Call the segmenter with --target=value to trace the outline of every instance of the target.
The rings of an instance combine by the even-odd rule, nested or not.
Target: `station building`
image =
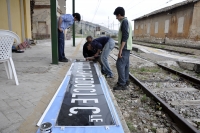
[[[196,48],[200,49],[200,0],[187,0],[182,2],[171,6],[160,9],[140,17],[133,20],[134,22],[134,33],[133,40],[138,41],[146,42],[163,44],[177,46]]]

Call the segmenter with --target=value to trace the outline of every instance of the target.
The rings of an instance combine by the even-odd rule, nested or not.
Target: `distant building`
[[[34,39],[43,39],[50,38],[51,32],[51,21],[50,4],[50,0],[35,0],[35,3],[32,16],[32,34]],[[57,0],[57,16],[61,16],[59,15],[66,12],[66,9],[65,11],[66,4],[66,0]]]
[[[200,48],[200,0],[188,0],[182,2],[153,12],[135,19],[134,20],[134,35],[133,40],[149,42],[174,45],[187,47]]]
[[[84,20],[80,21],[79,23],[76,23],[76,33],[81,34],[83,33],[83,35],[91,35],[95,37],[102,36],[110,36],[114,34],[114,35],[118,32],[114,30],[111,30],[105,27],[98,24],[93,23],[86,21],[82,21]]]

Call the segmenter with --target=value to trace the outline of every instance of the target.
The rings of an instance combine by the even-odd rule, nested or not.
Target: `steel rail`
[[[133,80],[139,87],[141,87],[145,94],[146,92],[147,96],[152,97],[155,101],[160,103],[161,106],[163,111],[167,113],[176,125],[180,130],[186,133],[200,133],[200,132],[187,121],[176,112],[171,107],[155,94],[135,77],[129,72],[129,78]],[[116,59],[114,57],[110,56],[112,58],[116,61]]]
[[[163,69],[169,71],[174,74],[179,75],[181,77],[182,77],[186,80],[190,82],[192,81],[192,82],[196,84],[200,84],[200,80],[187,74],[177,71],[173,69],[160,64],[155,62],[156,61],[153,61],[149,59],[148,60],[143,57],[139,56],[135,54],[131,53],[133,55],[148,61],[154,63]],[[200,88],[195,88],[198,89],[200,90]]]

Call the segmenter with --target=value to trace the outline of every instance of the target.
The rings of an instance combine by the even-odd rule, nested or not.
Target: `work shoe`
[[[102,69],[101,71],[102,75],[106,75],[106,74]]]
[[[65,56],[64,59],[68,60]]]
[[[68,62],[68,59],[62,58],[64,59],[59,60],[59,62]]]
[[[125,86],[129,86],[130,85],[130,81],[127,81],[125,85]],[[120,85],[117,81],[117,84],[115,85]]]
[[[126,85],[121,85],[117,84],[114,88],[113,86],[113,90],[127,90],[128,89]]]
[[[129,86],[130,82],[131,81],[127,81],[126,84],[126,86]]]
[[[106,78],[113,78],[113,76],[109,75],[105,75]]]

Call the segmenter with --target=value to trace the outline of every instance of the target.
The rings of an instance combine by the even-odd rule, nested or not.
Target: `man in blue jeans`
[[[131,24],[127,19],[125,16],[125,11],[123,7],[117,7],[114,12],[114,14],[119,21],[120,23],[120,27],[118,33],[118,41],[119,49],[118,58],[116,64],[118,75],[118,80],[117,85],[112,89],[115,90],[126,90],[129,83],[129,62],[130,50],[132,50],[132,28]]]
[[[65,56],[64,50],[65,44],[65,39],[64,35],[65,35],[64,33],[65,29],[69,28],[74,22],[75,21],[80,21],[81,18],[79,13],[73,13],[75,14],[70,15],[72,14],[65,14],[60,16],[58,20],[58,47],[59,61],[62,62],[68,62],[68,60]]]
[[[100,60],[102,64],[101,68],[101,72],[106,75],[107,78],[113,78],[113,74],[110,68],[108,61],[108,57],[110,53],[113,49],[115,47],[115,43],[113,39],[109,37],[102,37],[94,39],[91,43],[89,43],[87,47],[88,47],[88,50],[92,50],[97,51],[95,55],[94,56],[94,57],[98,57],[101,51]]]

